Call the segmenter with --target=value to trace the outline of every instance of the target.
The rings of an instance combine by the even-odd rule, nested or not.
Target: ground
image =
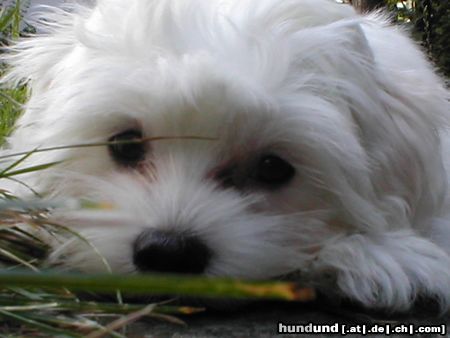
[[[450,320],[448,315],[440,317],[428,314],[423,309],[410,314],[393,316],[368,314],[354,308],[344,309],[321,303],[313,304],[297,304],[261,303],[237,310],[228,312],[208,312],[183,318],[187,326],[178,325],[160,321],[153,321],[134,325],[127,333],[127,337],[172,337],[176,338],[193,337],[221,337],[225,338],[256,337],[283,337],[277,333],[279,321],[285,324],[334,324],[351,326],[356,330],[361,330],[364,323],[366,328],[374,326],[383,327],[387,324],[392,328],[402,324],[413,324],[415,329],[420,325],[432,325],[445,326],[445,337],[449,338]],[[339,334],[306,334],[300,335],[283,335],[287,337],[343,337]],[[415,334],[416,337],[443,337],[439,334]],[[393,334],[389,337],[408,337],[408,334],[400,335]],[[361,337],[362,333],[357,334],[350,334],[346,337]],[[367,335],[373,337],[387,337],[383,334]]]

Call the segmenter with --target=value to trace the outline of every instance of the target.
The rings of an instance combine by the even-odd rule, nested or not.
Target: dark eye
[[[217,177],[216,175],[216,180],[220,182],[221,186],[227,188],[234,187],[236,184],[234,176],[233,168],[226,168],[226,169],[218,173]]]
[[[284,160],[274,155],[268,155],[261,158],[258,162],[254,178],[259,182],[274,188],[278,187],[287,183],[292,179],[295,174],[295,170],[293,166]]]
[[[145,156],[146,150],[145,144],[142,142],[136,142],[142,138],[142,133],[138,130],[128,130],[113,136],[109,140],[109,142],[118,142],[115,144],[110,144],[109,147],[110,154],[117,163],[124,166],[129,166],[131,167],[136,166],[139,162],[143,160]]]

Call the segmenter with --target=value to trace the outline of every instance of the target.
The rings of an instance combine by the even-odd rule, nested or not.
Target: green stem
[[[65,287],[73,290],[99,292],[113,292],[120,290],[129,294],[175,295],[238,298],[256,298],[290,300],[311,300],[314,296],[313,291],[309,289],[298,289],[296,283],[276,282],[246,282],[229,279],[217,279],[197,277],[189,277],[154,275],[135,275],[121,276],[108,274],[102,275],[89,275],[65,273],[61,274],[52,273],[0,272],[0,286],[60,288]]]

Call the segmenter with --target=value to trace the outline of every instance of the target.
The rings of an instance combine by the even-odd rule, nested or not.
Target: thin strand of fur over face
[[[434,298],[445,313],[450,307],[450,241],[449,154],[450,93],[425,56],[403,29],[391,25],[383,13],[357,15],[351,7],[328,0],[99,0],[94,7],[74,6],[69,10],[47,10],[39,34],[19,41],[0,56],[10,67],[1,85],[27,83],[31,95],[4,152],[21,152],[41,147],[103,142],[129,135],[142,138],[167,137],[171,139],[147,142],[138,149],[138,162],[124,162],[111,146],[70,148],[33,154],[21,165],[26,166],[63,161],[52,169],[21,176],[22,181],[48,198],[86,200],[110,208],[95,210],[69,208],[55,211],[53,217],[76,230],[98,249],[98,253],[78,239],[56,241],[49,262],[85,272],[105,269],[99,252],[116,272],[137,273],[160,266],[168,257],[146,257],[144,268],[135,262],[137,237],[149,240],[141,246],[150,250],[159,244],[155,238],[194,243],[198,250],[179,261],[194,264],[203,274],[263,279],[297,275],[310,280],[324,293],[352,299],[367,307],[406,311],[420,298]],[[14,185],[6,187],[22,197],[28,196],[25,188]]]

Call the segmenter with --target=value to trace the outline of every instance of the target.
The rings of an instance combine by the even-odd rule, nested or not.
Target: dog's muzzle
[[[197,274],[203,273],[209,263],[211,256],[211,251],[201,239],[193,235],[180,233],[174,231],[149,229],[141,233],[134,242],[133,251],[133,261],[138,270],[144,272],[159,272],[174,273]]]

